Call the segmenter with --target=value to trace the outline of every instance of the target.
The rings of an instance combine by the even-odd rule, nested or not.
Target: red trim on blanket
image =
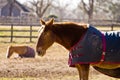
[[[102,44],[103,52],[101,58],[100,62],[101,61],[102,63],[105,59],[106,49],[106,40],[104,34],[102,34]]]
[[[70,52],[77,46],[78,43],[79,45],[79,43],[83,38],[86,32],[84,33],[83,34],[80,38],[78,42],[70,48]],[[68,64],[69,64],[73,63],[70,61],[72,61],[72,57],[71,53],[69,53],[69,59]],[[81,47],[82,47],[82,46],[81,45]]]
[[[69,57],[68,64],[70,65],[72,62],[72,57],[71,53],[69,53]]]
[[[78,42],[70,48],[70,51],[74,49],[72,48],[74,48],[78,45],[76,44],[80,44],[79,43],[83,38],[86,32],[84,33],[83,34],[80,38]],[[78,46],[81,47],[83,46]]]
[[[102,62],[101,62],[97,61],[99,62],[81,62],[75,63],[71,65],[68,66],[71,67],[75,67],[76,64],[94,64],[92,65],[97,64],[102,64]],[[110,65],[115,64],[120,64],[120,62],[103,62],[105,64],[112,64]]]
[[[71,65],[68,66],[70,67],[75,67],[76,64],[96,64],[101,63],[99,61],[97,62],[81,62],[75,63]]]

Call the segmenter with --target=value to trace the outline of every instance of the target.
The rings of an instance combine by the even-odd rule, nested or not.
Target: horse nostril
[[[37,49],[36,52],[39,53],[40,53],[40,50]]]
[[[37,48],[36,50],[38,54],[41,54],[41,50],[43,50],[41,48]]]
[[[41,55],[42,54],[41,50],[37,50],[38,55]]]
[[[38,54],[40,54],[40,51],[37,51]]]
[[[37,52],[39,56],[43,56],[46,52],[46,50],[45,50],[40,47],[38,48],[37,48],[36,52]]]

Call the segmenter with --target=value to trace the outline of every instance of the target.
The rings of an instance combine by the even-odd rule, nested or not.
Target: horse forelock
[[[38,33],[39,31],[39,37],[41,35],[45,28],[45,25],[43,25],[39,28]]]
[[[38,32],[42,32],[44,30],[45,26],[46,25],[42,25],[42,27],[41,25],[38,31]]]

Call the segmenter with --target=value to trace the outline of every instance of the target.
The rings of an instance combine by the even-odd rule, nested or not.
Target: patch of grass
[[[41,80],[38,78],[0,78],[0,80]]]
[[[99,26],[95,27],[99,30],[104,31],[111,31],[111,27],[110,26],[106,27],[108,26],[101,27],[103,26]],[[113,30],[120,30],[120,26],[115,26],[114,25]]]

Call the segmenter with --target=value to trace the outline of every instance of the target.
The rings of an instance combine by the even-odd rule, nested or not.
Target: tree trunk
[[[93,19],[93,15],[94,5],[94,0],[89,0],[89,4],[87,4],[83,1],[85,0],[81,0],[82,2],[85,13],[87,13],[88,17],[88,21],[91,21],[89,20]]]

